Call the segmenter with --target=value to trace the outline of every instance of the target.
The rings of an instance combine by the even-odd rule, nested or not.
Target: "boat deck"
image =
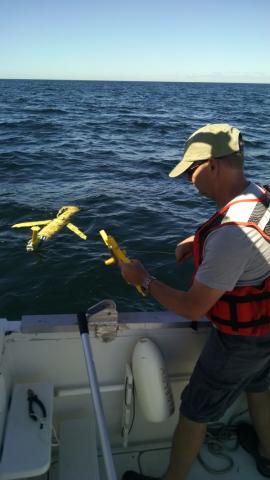
[[[223,480],[260,480],[262,477],[256,468],[254,460],[240,446],[234,452],[227,452],[232,461],[232,466],[228,471],[223,473],[213,471],[215,470],[219,471],[228,468],[228,461],[223,458],[209,454],[207,447],[203,446],[201,453],[202,457],[210,468],[209,471],[201,465],[197,458],[193,465],[187,480],[208,480],[212,478],[219,478]],[[148,475],[159,477],[164,473],[169,461],[170,449],[169,445],[154,446],[149,445],[139,450],[135,448],[131,449],[115,451],[113,457],[118,479],[121,480],[123,473],[127,470],[133,470]],[[42,476],[36,477],[37,480],[59,480],[59,460],[56,453],[52,458],[51,470]],[[100,480],[107,480],[106,474],[101,456],[99,456],[99,462]],[[91,480],[96,480],[87,472],[85,472],[85,478],[91,478]],[[81,478],[76,476],[74,480]]]
[[[209,329],[207,325],[195,331],[190,328],[189,323],[181,320],[177,324],[171,314],[159,312],[150,315],[149,322],[146,314],[134,314],[136,321],[132,321],[132,314],[125,314],[122,321],[106,324],[106,333],[115,334],[109,341],[101,341],[100,335],[104,333],[101,320],[91,325],[90,342],[97,371],[100,391],[118,480],[126,470],[133,470],[154,477],[161,477],[167,469],[170,453],[170,443],[178,418],[179,399],[206,339]],[[46,430],[38,431],[25,458],[32,460],[36,458],[36,451],[45,452],[39,463],[39,470],[31,464],[28,470],[20,468],[24,475],[15,475],[4,478],[26,478],[30,475],[38,480],[108,480],[104,467],[99,442],[99,431],[92,405],[89,385],[83,356],[81,340],[73,317],[27,319],[22,326],[18,321],[11,332],[10,325],[3,324],[3,331],[8,330],[2,337],[2,368],[9,386],[13,384],[12,399],[16,385],[24,385],[25,390],[31,388],[40,396],[50,414],[44,424],[50,433],[53,425],[54,433],[52,447],[50,435],[43,444],[40,439]],[[130,364],[136,343],[144,337],[150,338],[161,350],[167,368],[175,404],[175,413],[159,424],[152,423],[144,416],[136,394],[129,399],[127,385],[126,366]],[[206,445],[202,448],[202,457],[208,466],[207,470],[196,458],[187,480],[205,480],[220,478],[226,480],[259,480],[263,477],[258,473],[254,459],[239,447],[234,451],[225,452],[232,459],[231,469],[221,473],[231,461],[220,456],[213,456]],[[243,419],[247,407],[245,398],[240,396],[221,420],[226,425],[249,420],[247,416]],[[20,400],[16,405],[15,413],[26,422],[27,430],[35,425]],[[128,422],[128,447],[124,448],[123,419]],[[1,385],[8,398],[12,390]],[[13,466],[14,445],[12,445],[10,459]],[[51,393],[49,400],[43,392],[43,388]],[[21,445],[28,445],[23,434]],[[37,437],[41,448],[35,448]],[[7,415],[13,418],[10,408]],[[129,418],[123,417],[129,410]],[[49,471],[40,476],[49,466]],[[112,328],[116,323],[117,331]],[[93,330],[93,325],[100,330]]]

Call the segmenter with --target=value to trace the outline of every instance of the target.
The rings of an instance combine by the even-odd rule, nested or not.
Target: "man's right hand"
[[[182,262],[193,255],[193,251],[194,235],[191,236],[182,241],[177,244],[175,252],[177,264]]]

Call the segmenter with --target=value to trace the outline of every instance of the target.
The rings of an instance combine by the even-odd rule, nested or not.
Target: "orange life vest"
[[[263,336],[270,333],[270,273],[260,286],[248,286],[236,287],[231,291],[227,291],[210,310],[208,313],[209,318],[221,332],[237,335],[248,336]],[[270,199],[269,192],[263,188],[262,195],[256,198],[241,199],[233,201],[218,211],[196,231],[194,242],[194,251],[195,273],[202,261],[204,243],[209,233],[218,228],[226,228],[227,225],[233,225],[244,226],[255,228],[270,244]],[[241,214],[240,215],[246,221],[241,221],[239,217],[240,210],[238,208],[241,204],[242,212],[248,209],[248,218]],[[253,202],[254,208],[252,208],[251,202]],[[232,213],[237,210],[236,214]]]

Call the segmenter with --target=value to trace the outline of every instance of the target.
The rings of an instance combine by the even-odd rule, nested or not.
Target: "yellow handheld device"
[[[112,253],[112,257],[111,257],[104,262],[106,266],[113,264],[116,260],[120,260],[124,263],[130,263],[130,259],[127,256],[125,251],[121,250],[121,249],[115,239],[111,236],[106,234],[105,230],[100,230],[99,232],[106,246],[110,249]],[[145,296],[145,294],[142,289],[141,286],[137,285],[135,286],[137,290],[141,295]]]

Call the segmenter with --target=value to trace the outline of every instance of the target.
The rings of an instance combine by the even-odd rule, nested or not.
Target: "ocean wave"
[[[30,119],[22,119],[20,120],[13,120],[2,122],[0,122],[0,129],[6,129],[8,130],[13,129],[17,129],[21,130],[22,128],[26,133],[30,134],[29,133],[34,130],[49,129],[59,129],[60,127],[61,126],[55,123],[46,121],[46,122],[32,120]]]
[[[66,110],[54,107],[44,108],[39,108],[27,107],[26,106],[25,111],[28,115],[30,113],[38,115],[46,114],[51,115],[66,115],[68,112]]]

